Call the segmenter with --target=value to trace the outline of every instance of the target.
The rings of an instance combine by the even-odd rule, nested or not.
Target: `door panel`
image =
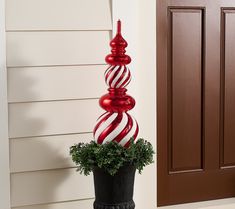
[[[190,202],[230,197],[235,197],[235,95],[235,61],[234,57],[235,51],[235,1],[231,0],[167,0],[163,1],[159,0],[158,5],[157,29],[158,33],[157,50],[158,58],[157,87],[158,109],[157,113],[158,127],[158,157],[157,161],[158,185],[158,206]]]
[[[201,103],[202,99],[201,91],[202,87],[202,66],[203,68],[202,59],[202,37],[203,33],[202,14],[202,9],[170,9],[170,38],[171,40],[169,44],[170,45],[168,62],[169,68],[169,76],[172,80],[170,81],[168,86],[170,93],[168,96],[171,101],[170,108],[171,115],[169,115],[171,136],[170,137],[171,154],[170,159],[172,159],[171,166],[171,171],[180,171],[196,169],[202,169],[201,160],[202,133],[201,131],[202,107]]]
[[[222,25],[223,23],[224,27],[222,31],[224,38],[224,44],[222,49],[225,53],[223,58],[225,58],[224,62],[223,71],[225,77],[223,89],[224,97],[223,95],[224,110],[223,108],[224,116],[224,134],[222,138],[224,144],[223,157],[223,162],[222,166],[230,166],[235,165],[235,130],[234,126],[235,122],[235,72],[235,58],[234,60],[235,50],[235,10],[229,9],[222,9],[223,20]]]

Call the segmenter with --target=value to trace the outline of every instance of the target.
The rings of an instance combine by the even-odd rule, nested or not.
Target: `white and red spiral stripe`
[[[130,139],[132,138],[136,139],[139,130],[138,125],[136,121],[132,116],[125,112],[123,113],[112,113],[106,112],[98,119],[97,124],[94,130],[94,137],[95,141],[99,144],[103,144],[107,142],[115,141],[119,143],[121,145],[125,147],[128,147],[130,143]]]
[[[123,88],[127,86],[130,83],[131,79],[131,75],[130,71],[128,67],[124,65],[118,65],[114,66],[110,66],[105,72],[105,81],[107,85],[111,88]]]

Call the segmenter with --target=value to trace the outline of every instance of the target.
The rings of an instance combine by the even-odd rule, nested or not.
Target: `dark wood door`
[[[215,199],[235,196],[235,0],[158,0],[157,11],[157,51],[158,57],[157,76],[158,109],[157,113],[158,125],[157,151],[158,201],[158,206],[182,203]]]

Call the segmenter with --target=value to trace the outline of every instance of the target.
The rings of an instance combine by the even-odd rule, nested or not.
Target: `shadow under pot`
[[[134,166],[130,165],[126,165],[122,167],[118,170],[118,172],[113,176],[112,176],[103,169],[96,167],[93,170],[94,181],[95,191],[95,201],[93,205],[95,209],[133,209],[135,208],[135,204],[133,200],[134,181],[135,177],[136,168]]]

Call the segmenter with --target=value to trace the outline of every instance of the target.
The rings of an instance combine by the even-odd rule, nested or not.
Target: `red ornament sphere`
[[[128,91],[124,88],[114,89],[116,88],[110,88],[108,94],[106,94],[100,98],[99,103],[102,108],[108,112],[126,112],[134,108],[135,104],[135,102],[134,98],[126,94],[126,91]]]

